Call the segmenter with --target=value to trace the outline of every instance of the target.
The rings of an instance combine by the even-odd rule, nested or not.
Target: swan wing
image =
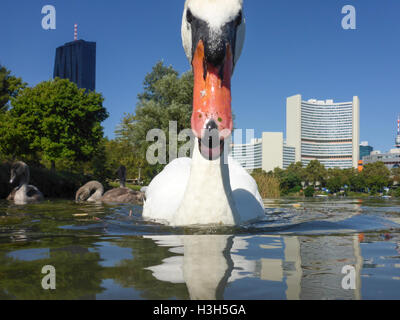
[[[238,162],[229,156],[228,160],[230,180],[233,197],[242,222],[250,222],[261,218],[265,216],[263,201],[259,193],[257,184],[254,179]]]
[[[146,190],[146,199],[143,208],[143,218],[165,222],[170,222],[182,202],[190,174],[191,160],[190,158],[177,158],[165,167],[163,171],[154,178]]]
[[[42,201],[44,197],[40,190],[36,187],[32,185],[28,185],[26,191],[27,201],[29,202],[33,202]]]
[[[7,200],[12,201],[14,200],[15,195],[18,190],[18,187],[17,187],[13,189],[7,198]]]
[[[125,188],[115,188],[108,191],[104,194],[101,200],[104,202],[113,202],[124,203],[141,204],[142,194],[141,192],[132,190],[128,188],[124,187]]]

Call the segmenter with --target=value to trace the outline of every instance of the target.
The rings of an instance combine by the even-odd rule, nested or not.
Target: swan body
[[[17,180],[19,180],[19,184],[10,194],[7,198],[7,200],[14,201],[15,204],[20,204],[20,205],[39,202],[44,199],[43,195],[38,188],[32,185],[29,185],[30,173],[28,165],[23,162],[16,162],[11,169],[11,174],[10,183],[13,183]]]
[[[131,203],[137,204],[141,203],[143,196],[142,192],[135,191],[130,189],[125,186],[126,176],[126,169],[124,166],[120,166],[117,172],[119,179],[120,183],[120,187],[112,189],[104,193],[104,187],[100,182],[96,181],[91,181],[87,183],[76,192],[75,201],[101,202]]]
[[[146,191],[146,199],[143,210],[143,217],[173,226],[207,225],[211,224],[226,225],[238,225],[251,222],[264,216],[264,207],[254,179],[236,162],[224,154],[224,143],[232,135],[233,123],[231,108],[231,77],[242,51],[245,33],[245,21],[243,17],[243,0],[186,0],[184,8],[181,31],[183,47],[187,57],[192,66],[194,75],[193,108],[191,127],[196,139],[192,159],[177,159],[170,163],[151,183]]]
[[[106,192],[101,199],[102,202],[109,202],[128,203],[141,203],[142,195],[140,192],[132,190],[126,187],[118,187],[120,188],[115,188]]]
[[[104,190],[103,186],[100,182],[96,181],[90,181],[80,188],[76,193],[75,199],[76,201],[99,202],[106,202],[127,203],[140,204],[142,200],[142,193],[137,191],[132,190],[126,187],[121,187],[112,189],[103,194]]]
[[[222,224],[223,225],[237,225],[251,222],[261,218],[265,215],[262,200],[255,181],[235,160],[228,156],[226,165],[223,156],[212,162],[203,158],[196,146],[193,151],[193,158],[179,158],[173,161],[151,182],[146,191],[146,199],[143,210],[143,218],[174,226]]]

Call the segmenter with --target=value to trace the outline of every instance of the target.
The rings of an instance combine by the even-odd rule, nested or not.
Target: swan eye
[[[191,9],[187,9],[186,18],[186,19],[188,23],[192,23],[193,19],[193,15],[190,10]]]
[[[242,22],[243,17],[242,12],[241,10],[236,18],[235,22],[236,26],[239,26]]]

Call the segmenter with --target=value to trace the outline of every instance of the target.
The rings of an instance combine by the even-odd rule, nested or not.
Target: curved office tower
[[[312,160],[317,160],[323,164],[327,168],[357,168],[359,157],[359,98],[355,96],[351,102],[336,103],[332,100],[319,101],[312,99],[307,101],[303,101],[300,94],[287,99],[287,144],[291,146],[295,147],[296,161],[301,161],[305,166]]]
[[[251,170],[258,169],[262,168],[262,139],[252,139],[251,143],[247,144],[231,144],[231,151],[230,156],[238,162],[244,169]]]

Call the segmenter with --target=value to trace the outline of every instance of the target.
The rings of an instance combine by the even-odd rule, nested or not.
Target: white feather
[[[172,219],[182,201],[190,174],[191,158],[177,158],[165,167],[163,171],[152,180],[146,191],[146,199],[143,210],[143,216],[149,219],[155,220],[162,223],[169,223]]]
[[[186,0],[182,20],[181,32],[183,48],[190,63],[192,60],[192,38],[191,25],[186,21],[187,9],[189,8],[194,16],[205,21],[209,24],[211,30],[217,40],[220,29],[227,23],[236,18],[240,11],[243,11],[243,0]],[[244,43],[246,26],[245,25],[245,20],[244,17],[242,23],[238,26],[236,38],[235,58],[234,65],[239,60]]]
[[[265,215],[262,199],[258,191],[257,185],[253,178],[232,158],[228,157],[227,171],[223,168],[227,166],[218,164],[221,159],[212,162],[201,158],[198,148],[194,148],[193,160],[188,158],[179,158],[170,163],[151,183],[146,191],[146,200],[143,210],[143,218],[174,226],[208,224],[218,224],[231,225],[247,223],[261,218]],[[229,186],[224,185],[229,182]]]
[[[243,0],[187,0],[187,6],[191,11],[193,15],[202,20],[207,22],[210,28],[216,32],[218,32],[222,26],[231,21],[234,20],[242,8],[243,4]]]

